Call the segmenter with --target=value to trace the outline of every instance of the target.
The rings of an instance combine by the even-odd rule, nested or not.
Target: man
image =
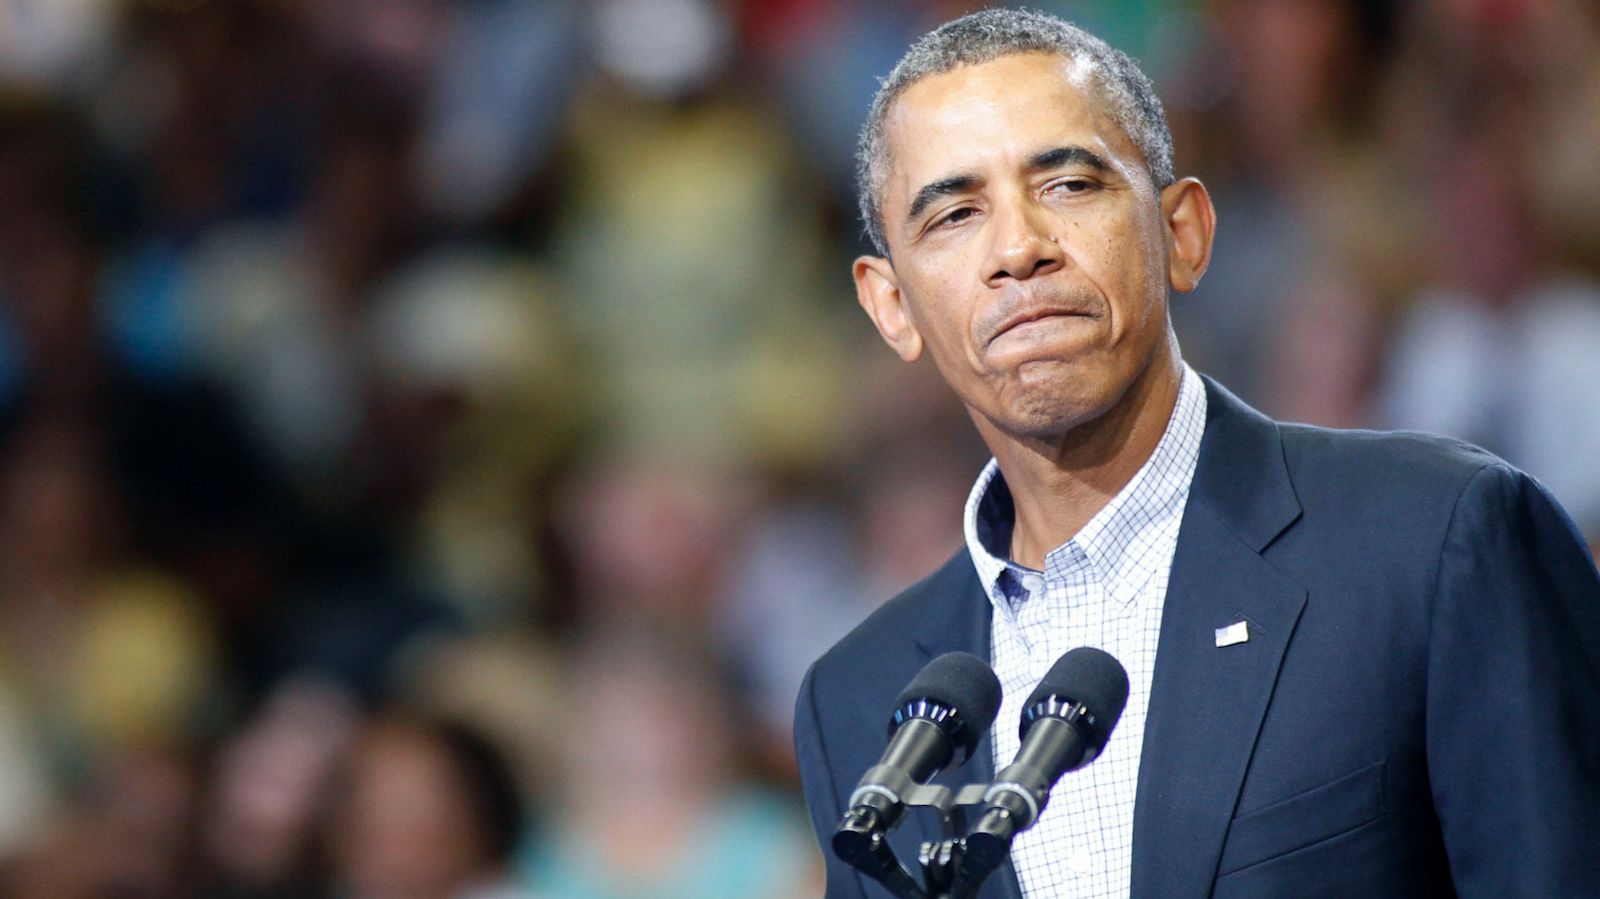
[[[889,895],[833,858],[826,845],[857,779],[881,754],[892,698],[932,656],[959,649],[990,659],[1006,690],[1001,713],[968,766],[939,776],[942,784],[986,781],[1016,753],[1019,704],[1061,652],[1085,643],[1110,651],[1127,667],[1132,689],[1122,720],[1099,759],[1060,781],[1040,822],[1022,835],[981,896],[1249,896],[1594,895],[1600,888],[1600,580],[1569,519],[1537,483],[1476,448],[1427,436],[1340,432],[1271,422],[1184,365],[1167,316],[1168,290],[1192,290],[1208,264],[1215,214],[1202,184],[1173,176],[1170,138],[1158,100],[1135,64],[1090,35],[1046,15],[992,10],[949,23],[916,43],[882,86],[861,137],[859,179],[864,218],[879,253],[854,262],[858,298],[886,342],[908,362],[927,354],[963,403],[995,459],[975,483],[966,511],[967,547],[935,574],[886,604],[814,665],[799,695],[795,736],[808,802],[827,857],[829,899]],[[917,842],[938,836],[933,816],[913,812],[890,839],[900,860],[915,867]]]

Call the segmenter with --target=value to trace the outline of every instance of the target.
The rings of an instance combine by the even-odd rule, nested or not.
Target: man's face
[[[907,360],[926,351],[978,422],[1015,437],[1050,439],[1109,411],[1158,358],[1173,362],[1166,307],[1168,281],[1189,288],[1169,266],[1173,228],[1139,150],[1102,107],[1095,85],[1086,67],[1060,55],[1027,52],[925,78],[901,94],[887,118],[888,172],[879,202],[893,262],[864,256],[855,267],[859,295],[888,342]]]

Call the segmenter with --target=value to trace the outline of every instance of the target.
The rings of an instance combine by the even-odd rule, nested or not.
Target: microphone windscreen
[[[922,669],[895,701],[894,708],[899,709],[915,701],[930,700],[958,711],[963,727],[959,738],[969,758],[978,741],[994,721],[1001,703],[1001,686],[997,677],[986,662],[974,655],[962,652],[950,652],[935,658]]]
[[[1110,654],[1092,647],[1081,647],[1070,650],[1060,657],[1046,674],[1022,708],[1031,709],[1053,696],[1084,704],[1094,719],[1096,751],[1103,747],[1125,706],[1130,688],[1124,667]]]

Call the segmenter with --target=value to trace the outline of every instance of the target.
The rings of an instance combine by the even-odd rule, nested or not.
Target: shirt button
[[[1039,575],[1030,573],[1023,576],[1022,581],[1024,588],[1031,594],[1035,594],[1042,590],[1044,582],[1043,578]]]
[[[1076,849],[1069,854],[1068,863],[1074,874],[1083,875],[1089,873],[1092,865],[1092,861],[1090,856],[1087,851],[1080,849]]]

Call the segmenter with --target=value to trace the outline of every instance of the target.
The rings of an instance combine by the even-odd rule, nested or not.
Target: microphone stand
[[[945,786],[914,784],[901,792],[903,806],[933,808],[940,816],[942,839],[922,842],[917,856],[922,875],[922,887],[895,855],[882,828],[874,826],[876,820],[848,815],[835,835],[832,844],[836,856],[886,887],[898,899],[970,899],[1002,859],[968,858],[966,851],[966,838],[957,835],[967,830],[967,809],[984,805],[989,784],[968,784],[955,791]]]

